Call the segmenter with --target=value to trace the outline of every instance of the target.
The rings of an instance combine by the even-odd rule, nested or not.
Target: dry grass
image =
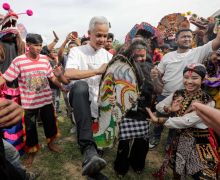
[[[40,173],[40,176],[36,179],[41,180],[83,180],[87,178],[81,175],[81,155],[78,147],[76,142],[76,138],[75,134],[69,134],[72,125],[70,121],[66,116],[64,105],[62,100],[61,103],[61,109],[63,110],[58,119],[59,127],[61,132],[61,136],[57,142],[62,148],[63,152],[59,154],[51,152],[48,149],[45,142],[45,139],[42,126],[38,128],[39,136],[39,140],[41,144],[41,149],[37,154],[32,167],[29,169],[32,171],[36,171]],[[161,163],[163,159],[163,145],[159,145],[158,147],[148,153],[146,163],[146,167],[141,175],[136,175],[131,169],[123,179],[130,180],[149,180],[153,179],[151,174],[160,167]],[[104,174],[108,176],[110,180],[117,179],[112,166],[116,152],[116,146],[115,148],[106,150],[104,154],[104,159],[108,162],[107,166],[103,171]],[[169,173],[167,179],[171,179]],[[24,159],[25,157],[21,158]]]

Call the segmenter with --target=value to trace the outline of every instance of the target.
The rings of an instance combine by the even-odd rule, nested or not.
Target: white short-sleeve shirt
[[[80,70],[91,70],[99,68],[103,63],[108,63],[112,58],[112,54],[102,48],[96,51],[92,48],[90,44],[86,45],[72,48],[69,53],[65,69],[74,68]],[[84,79],[83,80],[87,82],[89,86],[89,93],[91,104],[91,109],[92,117],[97,118],[98,116],[98,102],[99,87],[101,76],[102,75],[97,75],[92,77]]]
[[[182,84],[183,76],[183,71],[186,65],[193,63],[202,63],[203,60],[208,56],[211,51],[212,53],[212,41],[210,41],[210,42],[202,46],[195,48],[191,49],[185,53],[177,53],[177,51],[175,51],[165,54],[158,66],[158,70],[163,74],[163,78],[162,79],[164,83],[164,87],[163,90],[162,95],[167,96],[179,89],[183,89],[183,82]]]

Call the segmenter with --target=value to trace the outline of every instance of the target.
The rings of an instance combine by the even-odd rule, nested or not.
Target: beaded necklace
[[[174,98],[180,96],[184,97],[183,98],[182,103],[181,101],[182,108],[178,111],[176,112],[176,116],[183,116],[189,108],[190,108],[193,101],[198,101],[204,104],[206,104],[211,101],[211,97],[200,89],[198,91],[192,94],[190,94],[185,90],[180,90],[175,92],[174,97]]]

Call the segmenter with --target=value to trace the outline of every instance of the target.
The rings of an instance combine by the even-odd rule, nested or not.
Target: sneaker
[[[103,174],[99,172],[99,173],[92,175],[87,177],[87,180],[108,180],[109,178]]]
[[[70,130],[70,134],[72,134],[76,133],[76,127],[72,127]]]
[[[159,144],[160,140],[155,138],[152,138],[149,142],[149,149],[153,149],[154,148]]]
[[[41,175],[38,173],[34,173],[29,171],[25,173],[27,174],[26,175],[25,180],[34,180]]]

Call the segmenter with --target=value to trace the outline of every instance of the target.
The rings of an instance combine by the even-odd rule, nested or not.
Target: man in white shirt
[[[97,153],[96,145],[93,138],[92,125],[92,119],[98,118],[98,104],[97,104],[101,74],[105,71],[107,63],[111,60],[112,56],[110,53],[103,48],[106,42],[109,28],[109,23],[105,17],[93,17],[90,22],[89,27],[90,43],[86,45],[73,48],[70,51],[66,65],[65,76],[68,79],[75,80],[72,87],[70,91],[69,98],[70,105],[73,107],[74,115],[76,122],[78,142],[82,153],[83,153],[84,157],[82,174],[92,177],[96,176],[100,170],[104,168],[106,164],[105,160],[99,157]]]
[[[162,79],[164,84],[163,90],[161,96],[158,97],[158,102],[162,100],[169,95],[179,89],[183,88],[182,79],[183,79],[182,72],[185,66],[192,63],[202,63],[206,59],[210,52],[215,51],[220,47],[220,27],[218,27],[218,33],[215,39],[202,46],[195,48],[191,49],[192,43],[192,37],[193,37],[191,29],[183,29],[177,32],[176,37],[176,42],[178,47],[176,51],[171,52],[164,55],[160,63],[151,72],[152,77],[157,77],[158,75],[162,75]],[[163,130],[163,126],[156,126],[153,132],[153,136],[150,140],[149,148],[154,148],[159,142],[162,130]],[[172,132],[171,135],[167,135],[172,137]],[[169,138],[168,141],[169,144]]]

